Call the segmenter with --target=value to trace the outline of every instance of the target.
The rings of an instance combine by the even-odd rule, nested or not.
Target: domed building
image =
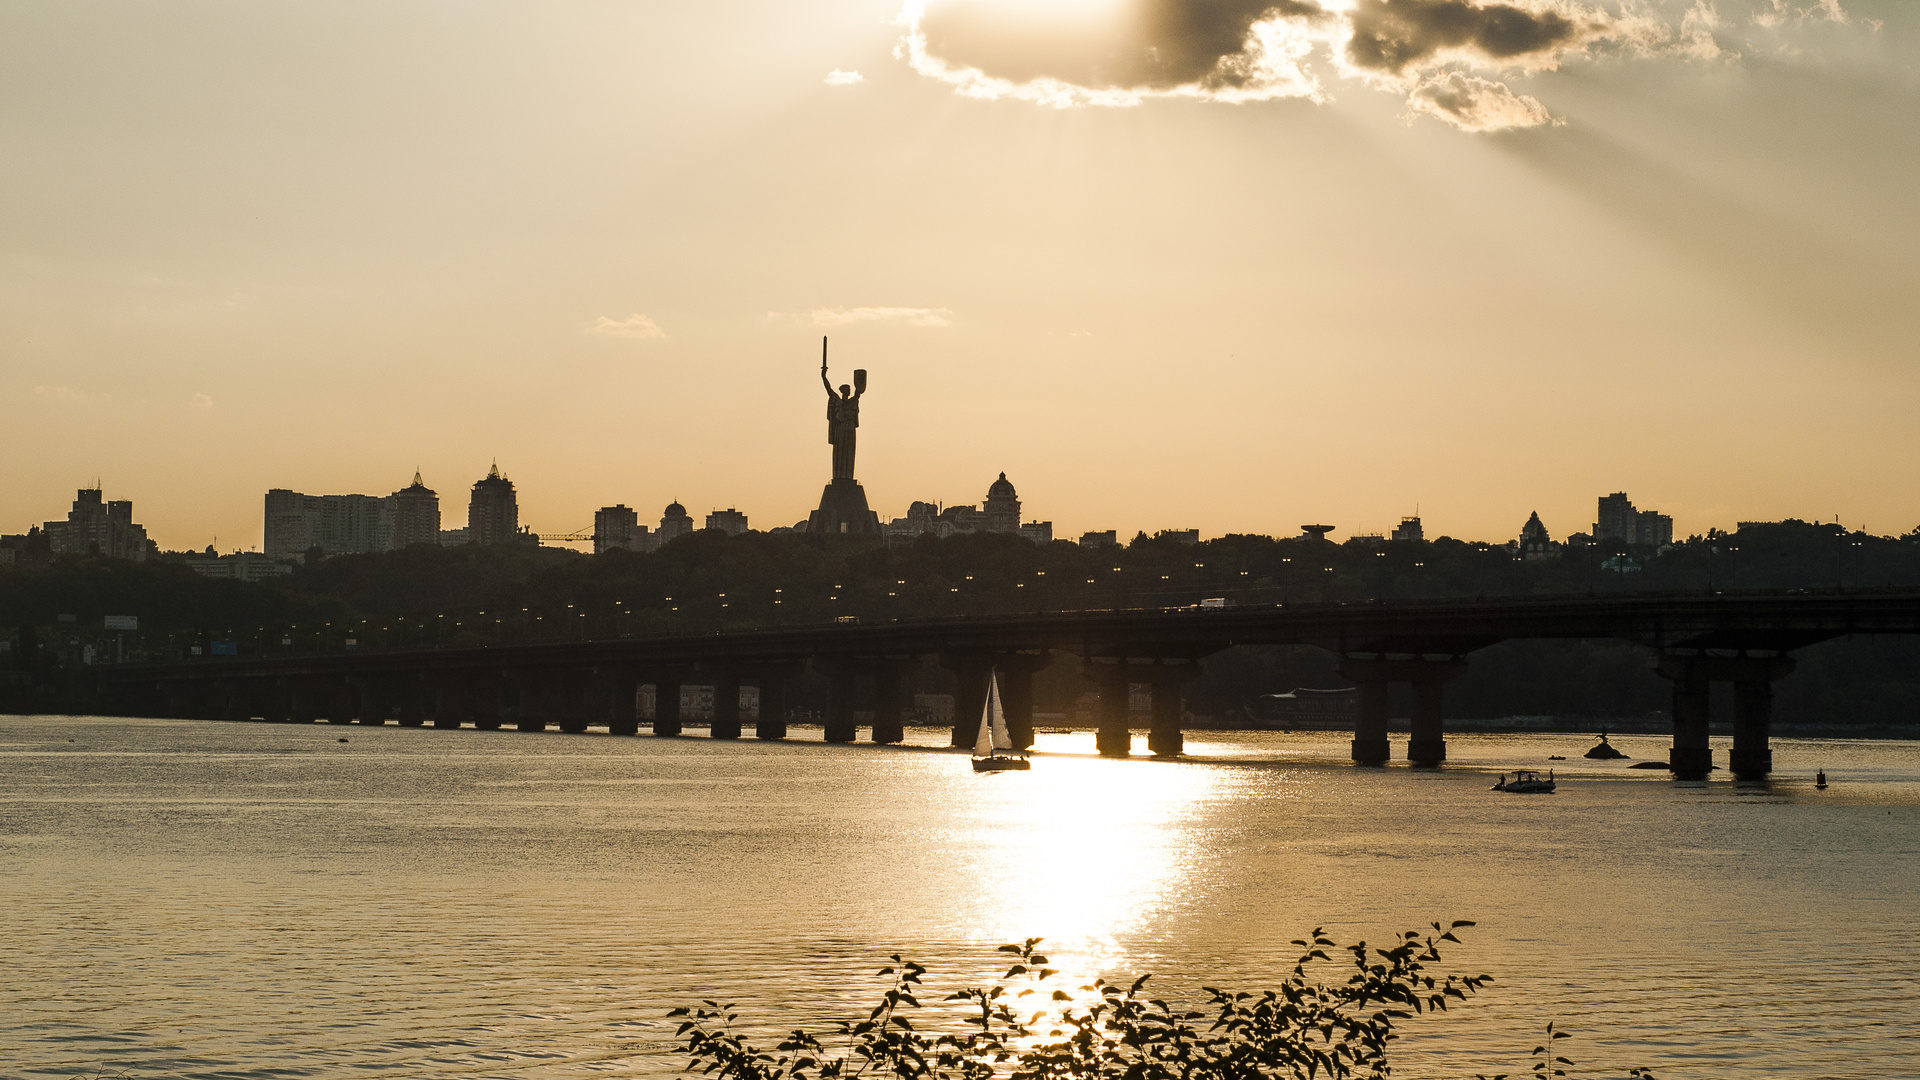
[[[694,529],[694,521],[681,503],[674,501],[667,506],[661,519],[658,534],[658,544],[665,544],[677,537],[691,533]]]
[[[1014,487],[1007,479],[1003,471],[989,489],[981,511],[981,531],[1012,534],[1020,531],[1021,504]]]

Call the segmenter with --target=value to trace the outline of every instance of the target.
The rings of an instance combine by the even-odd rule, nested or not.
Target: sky
[[[387,494],[422,473],[451,529],[492,462],[518,485],[522,523],[549,534],[586,529],[599,506],[740,508],[759,529],[805,519],[831,472],[818,353],[826,334],[835,384],[867,369],[857,473],[884,520],[916,500],[975,503],[1003,470],[1055,536],[1177,528],[1290,535],[1309,522],[1374,533],[1418,511],[1429,534],[1505,542],[1535,510],[1556,538],[1592,527],[1596,497],[1618,490],[1673,517],[1678,536],[1790,516],[1900,534],[1920,516],[1920,5],[1902,0],[789,0],[710,2],[0,2],[0,532],[62,517],[77,488],[99,479],[165,549],[257,546],[266,489]]]

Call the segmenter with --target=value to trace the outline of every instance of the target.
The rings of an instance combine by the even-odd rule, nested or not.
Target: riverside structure
[[[1672,772],[1682,779],[1702,779],[1714,767],[1708,740],[1708,695],[1713,681],[1733,683],[1735,708],[1731,770],[1738,779],[1764,778],[1772,769],[1769,740],[1774,682],[1793,671],[1791,650],[1849,634],[1920,634],[1920,591],[1660,595],[1277,605],[1273,607],[1144,609],[858,623],[654,638],[241,659],[220,658],[100,669],[101,710],[130,715],[421,725],[582,732],[595,725],[619,736],[639,733],[638,688],[655,686],[654,735],[681,734],[680,689],[687,684],[714,688],[713,737],[740,737],[739,687],[759,688],[756,737],[786,737],[785,686],[809,664],[829,680],[825,739],[839,744],[855,742],[854,694],[871,681],[874,743],[903,739],[905,672],[923,657],[935,657],[957,677],[953,745],[970,745],[991,674],[997,673],[1010,729],[1022,749],[1033,743],[1033,674],[1065,657],[1100,689],[1096,748],[1109,757],[1130,753],[1129,698],[1134,684],[1151,688],[1148,748],[1157,758],[1183,752],[1181,692],[1206,656],[1236,645],[1317,645],[1338,655],[1340,672],[1358,687],[1351,758],[1362,765],[1388,762],[1388,687],[1397,681],[1412,686],[1412,729],[1405,756],[1415,765],[1438,766],[1446,759],[1442,706],[1445,684],[1465,671],[1473,650],[1517,638],[1618,638],[1646,647],[1650,663],[1672,683]]]

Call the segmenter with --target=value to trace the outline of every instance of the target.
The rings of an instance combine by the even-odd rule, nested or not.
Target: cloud
[[[898,322],[917,327],[942,328],[950,326],[951,310],[944,308],[865,307],[843,308],[828,308],[822,307],[796,317],[816,327],[834,327],[866,322]]]
[[[1787,0],[1770,0],[1769,7],[1752,18],[1757,26],[1772,28],[1791,23],[1819,20],[1842,24],[1849,23],[1849,17],[1838,0],[1813,0],[1806,6],[1797,6]]]
[[[1112,0],[1074,4],[1034,4],[1024,0],[907,0],[899,18],[905,32],[895,52],[920,73],[947,82],[964,96],[1028,101],[1053,107],[1130,106],[1156,96],[1233,103],[1290,98],[1330,102],[1324,80],[1333,76],[1407,96],[1410,114],[1433,116],[1464,131],[1489,132],[1556,123],[1544,105],[1487,76],[1554,70],[1567,60],[1600,56],[1678,55],[1706,59],[1729,57],[1715,37],[1722,24],[1711,0],[1285,0]],[[1760,19],[1846,20],[1837,0],[1758,0],[1767,6]]]
[[[591,332],[613,336],[640,339],[666,338],[666,334],[649,316],[633,312],[624,320],[615,320],[603,315],[587,329]]]
[[[908,32],[897,51],[919,72],[952,83],[967,97],[1023,99],[1057,107],[1086,104],[1132,105],[1149,96],[1186,96],[1241,101],[1286,97],[1319,97],[1318,84],[1299,66],[1312,48],[1316,30],[1330,31],[1337,19],[1310,0],[1129,0],[1117,4],[1037,5],[1021,0],[910,0],[900,18]]]
[[[65,386],[35,386],[33,391],[35,395],[55,401],[74,403],[85,403],[97,400],[96,396],[75,390]]]
[[[1637,20],[1615,17],[1604,11],[1561,0],[1526,0],[1520,3],[1474,3],[1467,0],[1361,0],[1349,17],[1352,32],[1344,50],[1346,62],[1363,71],[1399,76],[1436,62],[1451,59],[1481,65],[1534,70],[1553,67],[1562,53],[1582,51],[1595,42],[1633,37],[1644,30]]]
[[[1682,18],[1679,29],[1676,51],[1700,60],[1737,59],[1740,54],[1722,49],[1714,33],[1725,25],[1714,6],[1706,0],[1698,0]]]
[[[858,70],[846,71],[836,68],[828,73],[824,79],[824,83],[829,86],[845,86],[857,84],[865,81],[862,75]]]
[[[214,401],[210,396],[203,392],[196,392],[190,400],[190,404],[195,408],[200,409],[209,409],[213,407]]]
[[[1504,84],[1455,71],[1447,71],[1422,82],[1411,91],[1408,98],[1410,114],[1429,114],[1468,132],[1487,132],[1534,127],[1557,122],[1540,102],[1532,97],[1517,94]]]

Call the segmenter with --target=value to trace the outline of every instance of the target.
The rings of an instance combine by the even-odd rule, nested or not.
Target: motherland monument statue
[[[860,400],[866,390],[867,372],[863,369],[855,369],[851,386],[842,384],[837,393],[828,377],[827,338],[823,337],[820,375],[827,394],[828,441],[832,446],[832,470],[818,509],[809,517],[807,532],[866,536],[879,535],[880,529],[877,514],[869,508],[864,492],[854,475]]]

